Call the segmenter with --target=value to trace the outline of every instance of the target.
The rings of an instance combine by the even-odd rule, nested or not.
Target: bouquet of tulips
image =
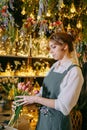
[[[23,95],[31,95],[32,89],[33,89],[33,85],[31,81],[28,81],[26,84],[23,82],[18,83],[18,84],[17,88],[14,88],[14,97],[14,101],[18,99],[16,97],[15,99],[16,96]],[[17,103],[15,111],[12,116],[8,124],[8,125],[12,127],[13,126],[14,126],[19,116],[22,109],[23,105],[18,106],[20,105],[18,104]]]

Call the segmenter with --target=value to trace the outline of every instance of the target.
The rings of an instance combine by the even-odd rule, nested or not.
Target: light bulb
[[[61,8],[64,8],[65,6],[65,5],[62,1]]]
[[[79,20],[76,26],[78,29],[82,29],[82,24],[80,20]]]
[[[71,6],[70,12],[73,13],[77,12],[76,11],[76,9],[74,3],[72,3]]]
[[[70,24],[68,24],[67,30],[70,30],[71,28]]]
[[[31,12],[30,17],[34,19],[34,16]]]
[[[46,15],[48,17],[52,16],[51,15],[50,11],[49,9]]]
[[[23,9],[21,13],[23,15],[25,15],[26,11],[25,12],[25,7],[23,7]]]
[[[38,15],[37,18],[37,20],[40,20],[41,18],[42,17]]]

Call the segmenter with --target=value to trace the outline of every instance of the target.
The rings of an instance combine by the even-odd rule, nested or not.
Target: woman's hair
[[[52,41],[50,40],[54,41],[54,43],[58,45],[62,45],[67,44],[69,49],[69,52],[72,52],[74,50],[73,43],[74,39],[75,41],[75,37],[71,36],[71,35],[64,32],[56,32],[58,33],[54,33],[51,35],[49,40]]]

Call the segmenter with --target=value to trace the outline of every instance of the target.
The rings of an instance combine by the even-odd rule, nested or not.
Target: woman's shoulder
[[[68,67],[71,67],[71,71],[77,72],[81,71],[79,72],[82,72],[80,65],[75,63],[73,63]]]
[[[72,64],[73,66],[71,70],[70,69],[70,73],[72,76],[81,77],[83,80],[83,76],[81,68],[78,64]]]

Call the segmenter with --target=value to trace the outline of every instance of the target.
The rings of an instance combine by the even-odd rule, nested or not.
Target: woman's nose
[[[50,51],[51,55],[53,52],[51,48]]]

